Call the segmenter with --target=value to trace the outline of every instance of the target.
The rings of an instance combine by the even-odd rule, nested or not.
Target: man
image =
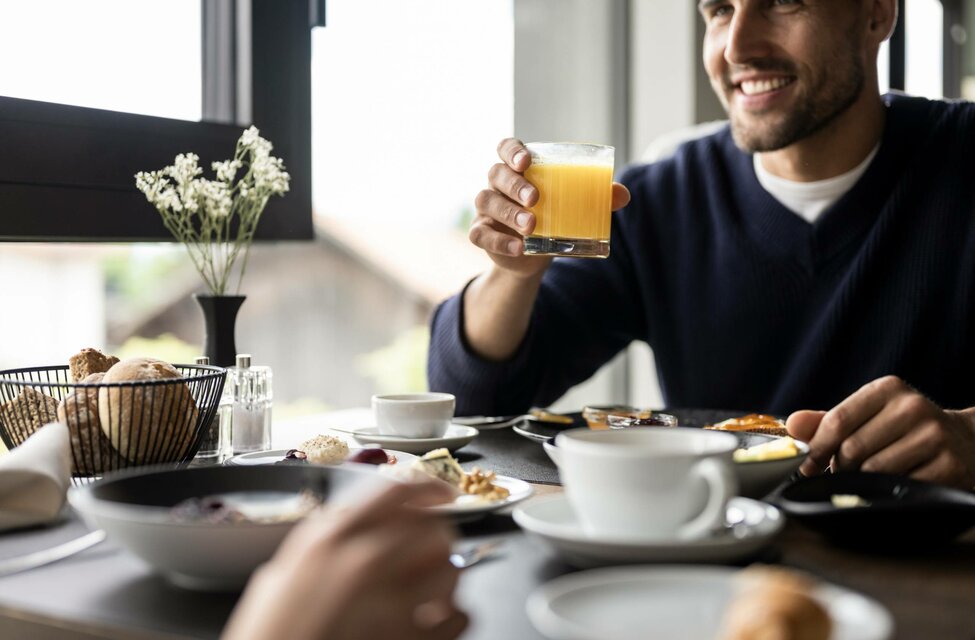
[[[699,8],[707,26],[703,60],[713,87],[728,111],[730,128],[681,147],[672,159],[627,170],[614,188],[611,257],[600,261],[522,256],[520,236],[531,232],[535,221],[527,210],[539,196],[522,175],[531,160],[519,140],[504,140],[498,148],[502,162],[490,169],[489,188],[478,195],[469,238],[495,261],[492,268],[439,308],[433,323],[429,375],[431,388],[455,392],[461,413],[518,412],[532,403],[547,404],[587,377],[633,339],[646,340],[654,349],[664,394],[670,406],[729,407],[793,413],[787,427],[813,449],[803,472],[855,468],[902,473],[967,488],[975,487],[975,411],[940,408],[975,406],[975,379],[968,365],[975,360],[975,187],[971,175],[975,114],[973,105],[879,95],[876,66],[877,51],[896,23],[896,0],[702,0]]]

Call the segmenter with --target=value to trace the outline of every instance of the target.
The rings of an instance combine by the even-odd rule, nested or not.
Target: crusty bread
[[[82,381],[90,375],[97,373],[102,373],[106,372],[115,364],[119,362],[119,358],[112,356],[107,356],[94,348],[86,348],[70,357],[68,362],[72,382]]]
[[[738,431],[771,435],[778,436],[787,436],[788,433],[783,422],[777,418],[768,415],[760,414],[749,414],[747,415],[730,419],[711,425],[706,425],[704,429],[728,431]]]
[[[764,567],[756,569],[747,569],[739,576],[736,593],[725,612],[722,640],[829,640],[832,629],[832,621],[827,611],[813,596],[814,583],[804,576],[785,569]]]
[[[56,399],[32,388],[25,386],[14,399],[0,406],[0,416],[7,428],[8,432],[14,439],[18,443],[22,442],[44,425],[57,420],[57,407],[58,403]]]
[[[105,374],[101,384],[106,385],[123,382],[173,380],[167,384],[122,386],[102,386],[98,395],[98,413],[102,429],[114,447],[128,460],[138,463],[175,461],[187,452],[192,443],[198,410],[189,388],[178,371],[169,363],[149,358],[131,358],[115,364]]]
[[[85,474],[100,474],[112,467],[112,446],[101,428],[98,413],[98,388],[85,389],[79,388],[75,392],[68,395],[57,405],[57,418],[68,425],[72,451],[73,472]],[[79,381],[86,384],[95,384],[101,382],[105,374],[101,372],[92,374]]]

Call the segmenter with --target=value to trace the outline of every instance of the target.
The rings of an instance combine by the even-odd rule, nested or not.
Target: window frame
[[[324,16],[322,0],[203,0],[203,112],[208,121],[194,122],[0,96],[0,137],[5,151],[0,156],[0,241],[89,242],[174,241],[155,210],[135,188],[134,173],[169,165],[177,153],[194,151],[206,168],[212,160],[229,158],[242,128],[253,123],[275,146],[274,153],[283,159],[292,179],[288,195],[270,200],[256,232],[257,240],[296,240],[313,238],[311,199],[311,28]]]

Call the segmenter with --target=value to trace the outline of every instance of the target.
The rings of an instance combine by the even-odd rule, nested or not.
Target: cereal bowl
[[[105,529],[109,538],[143,561],[171,582],[184,588],[213,591],[233,591],[241,589],[254,569],[271,557],[281,541],[306,511],[302,501],[310,496],[324,503],[327,508],[355,503],[392,482],[366,469],[311,466],[289,466],[255,467],[203,467],[184,469],[133,470],[113,473],[91,484],[72,488],[68,495],[69,502],[90,527]],[[210,499],[215,497],[248,516],[244,519],[213,519],[211,511],[186,508],[196,499]]]

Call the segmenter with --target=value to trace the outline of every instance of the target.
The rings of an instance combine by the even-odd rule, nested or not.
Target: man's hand
[[[521,276],[530,277],[544,271],[551,261],[551,257],[535,256],[523,256],[522,236],[530,234],[534,230],[536,222],[534,215],[527,210],[538,201],[538,191],[523,175],[531,163],[530,154],[521,141],[509,137],[498,144],[498,155],[502,161],[491,168],[488,174],[489,188],[480,192],[475,199],[476,216],[471,225],[469,235],[471,243],[485,250],[498,267]],[[622,184],[613,183],[611,210],[615,211],[629,203],[629,192]]]
[[[918,479],[957,487],[968,490],[975,488],[975,410],[949,411],[939,407],[897,377],[889,376],[868,383],[828,412],[800,411],[789,416],[787,427],[791,435],[810,444],[811,453],[800,470],[804,475],[815,475],[831,465],[833,471],[859,469],[864,471],[906,474]]]
[[[417,485],[397,484],[362,505],[347,512],[332,510],[308,518],[290,533],[272,559],[253,576],[224,631],[223,640],[270,640],[278,637],[299,640],[354,640],[362,638],[387,638],[449,640],[457,638],[467,625],[467,616],[455,606],[453,597],[459,573],[449,561],[452,538],[450,526],[443,518],[418,508],[451,500],[452,496],[445,486],[430,483]]]

